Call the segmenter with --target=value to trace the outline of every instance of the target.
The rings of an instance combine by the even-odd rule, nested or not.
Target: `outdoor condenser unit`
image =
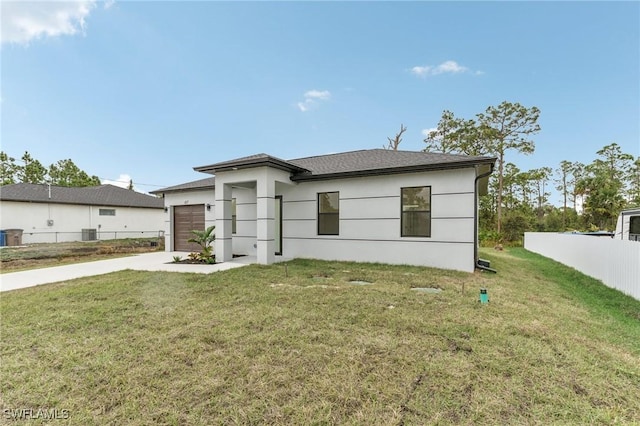
[[[97,231],[94,227],[93,229],[82,229],[82,241],[93,241],[97,240]]]

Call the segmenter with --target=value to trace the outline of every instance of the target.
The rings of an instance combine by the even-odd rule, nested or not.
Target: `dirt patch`
[[[160,251],[164,250],[164,239],[152,238],[147,239],[125,239],[88,242],[76,242],[33,244],[16,247],[3,247],[0,251],[0,272],[8,272],[69,264],[97,260],[101,260],[133,254]]]

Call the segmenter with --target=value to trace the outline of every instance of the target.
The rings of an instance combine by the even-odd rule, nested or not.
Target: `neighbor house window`
[[[427,186],[421,187],[411,187],[401,188],[401,237],[430,237],[431,231],[431,187]]]
[[[236,234],[237,230],[237,215],[236,210],[237,206],[236,202],[236,198],[232,198],[231,207],[232,213],[232,234]]]
[[[102,216],[115,216],[116,214],[116,210],[114,209],[99,209],[99,215]]]
[[[339,192],[327,192],[325,193],[318,193],[318,235],[339,235]]]

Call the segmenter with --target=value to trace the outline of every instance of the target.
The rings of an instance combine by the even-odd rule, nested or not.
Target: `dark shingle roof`
[[[419,151],[397,151],[382,149],[370,149],[348,152],[315,156],[289,160],[284,160],[264,154],[260,154],[194,168],[195,170],[214,174],[217,172],[268,165],[292,172],[291,179],[295,181],[319,179],[328,179],[345,177],[403,173],[428,170],[435,170],[468,167],[480,164],[494,164],[496,159],[491,157],[436,153]]]
[[[208,178],[202,179],[181,184],[164,188],[157,190],[151,191],[152,194],[160,194],[172,192],[177,192],[190,190],[197,189],[206,189],[215,187],[215,177],[210,177]]]
[[[86,187],[65,187],[52,185],[49,198],[49,185],[45,184],[18,183],[0,186],[0,201],[13,201],[47,203],[73,204],[120,207],[163,208],[164,204],[162,199],[111,185],[105,185]]]
[[[400,173],[405,172],[428,170],[469,167],[478,164],[489,164],[495,162],[495,158],[489,157],[437,153],[418,151],[398,151],[382,149],[372,149],[324,155],[289,160],[290,163],[302,168],[309,170],[310,174],[294,175],[291,180],[303,180],[347,176]]]

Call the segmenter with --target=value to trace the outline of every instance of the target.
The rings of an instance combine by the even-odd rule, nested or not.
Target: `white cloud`
[[[434,131],[437,131],[437,127],[433,127],[431,128],[423,129],[421,133],[422,133],[423,136],[428,137],[429,137],[429,134]]]
[[[325,91],[312,90],[308,91],[304,94],[304,98],[310,99],[309,98],[322,100],[326,100],[330,99],[331,95],[329,91],[323,90]]]
[[[455,74],[471,72],[470,69],[457,63],[456,61],[449,60],[435,66],[430,65],[418,66],[414,66],[410,71],[411,73],[420,77],[424,77],[431,76],[448,73],[449,74]],[[475,74],[483,73],[480,71],[476,71]]]
[[[327,101],[331,98],[331,94],[329,91],[325,90],[322,91],[313,89],[315,90],[310,90],[304,93],[304,100],[296,104],[297,108],[302,112],[305,112],[318,105],[319,101]]]
[[[131,176],[127,174],[120,174],[117,180],[113,180],[105,179],[102,180],[102,184],[108,184],[116,186],[123,188],[128,188],[131,180],[132,180]]]
[[[28,1],[1,1],[1,20],[0,43],[8,43],[27,44],[32,40],[44,37],[55,37],[63,35],[72,35],[85,32],[86,26],[86,19],[96,5],[96,0],[86,0],[82,1],[68,1],[62,2],[40,1],[36,2]]]

